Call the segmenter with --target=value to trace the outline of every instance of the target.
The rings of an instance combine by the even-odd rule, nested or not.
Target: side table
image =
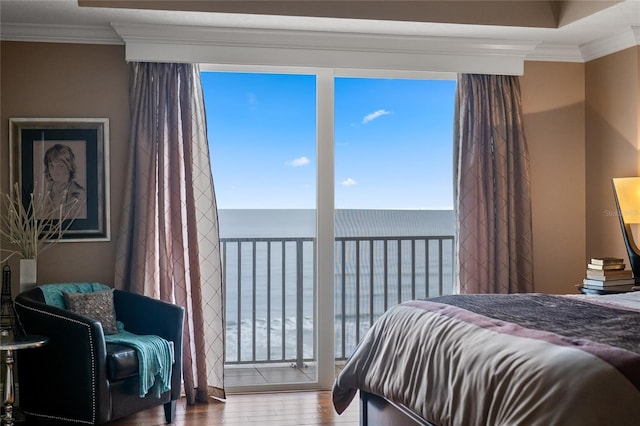
[[[588,288],[581,286],[577,286],[578,290],[583,294],[599,295],[616,294],[632,292],[640,290],[640,287],[634,287],[630,290],[618,290],[602,289],[598,289]]]
[[[0,351],[6,351],[6,374],[4,390],[4,409],[5,413],[2,417],[2,424],[9,425],[14,425],[13,408],[13,404],[15,400],[14,389],[13,362],[13,351],[23,349],[36,348],[42,346],[47,343],[48,339],[47,337],[35,335],[18,336],[6,335],[0,335]]]

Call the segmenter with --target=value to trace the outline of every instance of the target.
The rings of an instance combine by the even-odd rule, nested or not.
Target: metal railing
[[[335,294],[334,302],[336,337],[336,359],[346,359],[375,320],[392,305],[411,299],[431,297],[453,293],[453,236],[403,236],[401,237],[348,237],[336,238],[336,267],[341,268],[334,278]]]
[[[295,362],[298,367],[316,358],[315,332],[316,326],[315,297],[317,284],[315,271],[316,247],[315,238],[286,238],[221,238],[226,314],[226,364]],[[410,299],[432,297],[453,292],[453,236],[387,236],[383,237],[335,237],[334,295],[335,359],[346,359],[366,331],[389,306]]]

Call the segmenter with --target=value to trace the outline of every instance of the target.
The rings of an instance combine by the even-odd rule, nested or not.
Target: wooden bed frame
[[[392,402],[380,396],[360,390],[360,426],[386,426],[390,425],[397,426],[435,426],[435,425],[423,419],[406,407]]]

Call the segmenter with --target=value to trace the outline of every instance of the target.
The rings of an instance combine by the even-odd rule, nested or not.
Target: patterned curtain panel
[[[523,127],[519,79],[513,76],[481,75],[458,75],[456,106],[456,120],[454,132],[454,193],[456,216],[456,237],[458,289],[460,293],[509,293],[533,291],[532,231],[528,151]]]
[[[183,356],[183,381],[188,404],[208,400],[208,396],[225,398],[223,382],[224,354],[224,330],[222,281],[216,204],[207,143],[205,110],[198,65],[181,64],[133,63],[130,93],[132,118],[129,145],[129,162],[116,255],[115,287],[182,305],[186,311]]]

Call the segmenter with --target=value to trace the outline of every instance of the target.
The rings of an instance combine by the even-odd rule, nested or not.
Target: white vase
[[[32,288],[36,287],[37,277],[37,263],[36,259],[20,259],[20,292],[23,292]]]

